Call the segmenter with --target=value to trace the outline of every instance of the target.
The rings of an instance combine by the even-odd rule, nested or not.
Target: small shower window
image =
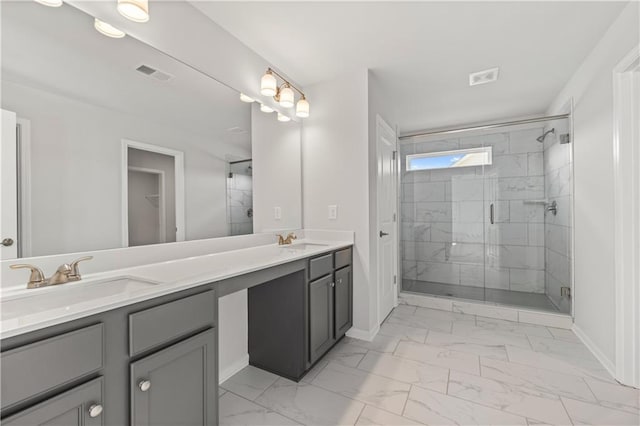
[[[488,165],[492,165],[492,147],[484,147],[436,152],[407,155],[406,160],[406,171],[412,171],[441,169]]]

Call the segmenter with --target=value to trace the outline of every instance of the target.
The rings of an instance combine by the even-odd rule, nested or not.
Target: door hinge
[[[398,276],[394,275],[393,282],[395,284],[397,284],[397,277]]]
[[[397,151],[393,151],[392,158],[394,161],[395,159],[396,161]]]
[[[397,218],[396,220],[396,213],[394,213],[393,216],[393,222],[396,222]]]

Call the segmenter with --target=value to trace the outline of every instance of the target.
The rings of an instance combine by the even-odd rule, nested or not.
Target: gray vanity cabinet
[[[135,426],[150,426],[171,425],[196,426],[217,424],[215,405],[209,402],[215,400],[217,393],[215,376],[216,358],[214,330],[209,330],[132,363],[130,367],[131,424]]]
[[[335,272],[335,287],[334,291],[335,307],[335,339],[340,339],[352,325],[352,277],[351,267],[347,266]]]
[[[49,399],[2,421],[2,426],[31,426],[35,425],[50,426],[102,426],[104,417],[102,412],[103,386],[103,378],[97,378],[83,385],[74,388],[55,397]]]
[[[309,328],[310,350],[310,363],[314,363],[334,344],[333,327],[334,322],[333,317],[333,289],[334,283],[332,274],[331,274],[310,283],[309,284]]]

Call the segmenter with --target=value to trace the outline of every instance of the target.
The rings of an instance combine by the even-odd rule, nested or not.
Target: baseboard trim
[[[380,327],[378,324],[374,329],[370,330],[357,329],[353,327],[346,332],[346,336],[349,337],[361,340],[369,341],[369,342],[373,340],[378,333],[380,329]]]
[[[247,354],[239,359],[223,370],[219,371],[219,384],[221,384],[231,377],[244,368],[249,365],[249,355]]]
[[[609,373],[614,379],[616,376],[615,370],[616,371],[614,362],[607,358],[601,350],[594,343],[583,330],[574,323],[572,329],[575,334],[590,351]]]

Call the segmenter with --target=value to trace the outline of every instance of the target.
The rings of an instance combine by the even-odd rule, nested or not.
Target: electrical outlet
[[[276,220],[280,220],[282,216],[281,207],[279,206],[275,206],[274,209],[274,219]]]
[[[328,208],[328,219],[333,220],[337,219],[337,205],[329,205]]]

